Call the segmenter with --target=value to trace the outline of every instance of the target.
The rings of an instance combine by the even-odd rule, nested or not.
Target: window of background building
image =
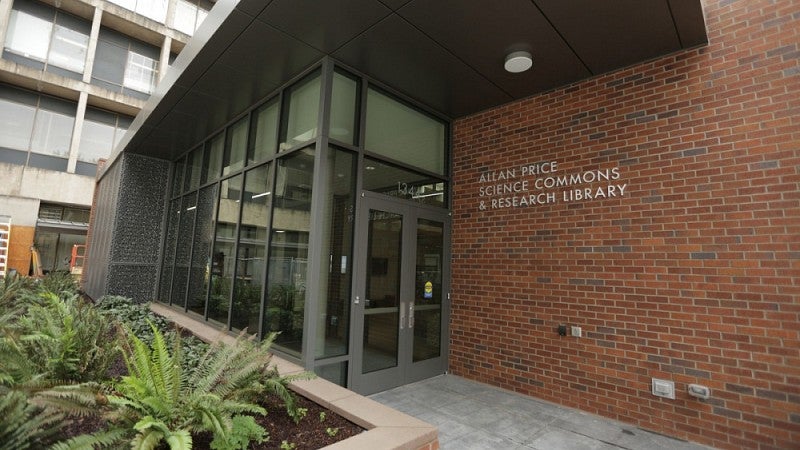
[[[114,147],[120,140],[132,122],[132,118],[91,107],[87,107],[82,129],[78,152],[78,162],[86,164],[79,164],[80,169],[76,167],[76,173],[93,176],[96,169],[96,164],[99,159],[108,159]]]
[[[42,203],[39,208],[38,221],[34,238],[34,246],[39,253],[42,270],[46,272],[69,270],[71,260],[73,245],[84,245],[86,240],[90,211],[84,208],[77,208],[53,204]]]
[[[80,79],[84,69],[91,27],[90,23],[45,4],[28,0],[16,0],[9,18],[3,57],[21,64],[76,79]]]
[[[168,3],[168,0],[108,0],[113,3],[163,24],[166,19]]]
[[[105,27],[101,27],[94,61],[92,77],[92,84],[139,98],[146,99],[155,88],[159,67],[159,61],[160,53],[158,48],[136,40]]]
[[[8,86],[0,86],[0,161],[66,172],[73,126],[77,107],[77,104],[47,96],[37,94]]]
[[[182,0],[177,0],[175,7],[175,14],[173,27],[177,30],[191,36],[202,23],[213,5],[214,4],[207,0],[192,1]]]

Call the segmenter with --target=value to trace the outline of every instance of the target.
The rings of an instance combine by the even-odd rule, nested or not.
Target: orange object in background
[[[74,275],[81,275],[83,268],[85,260],[86,245],[76,244],[72,246],[72,251],[70,263],[70,273]]]

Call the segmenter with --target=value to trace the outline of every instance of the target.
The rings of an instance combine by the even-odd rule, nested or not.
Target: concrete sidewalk
[[[369,396],[373,400],[437,426],[439,430],[440,447],[447,450],[530,449],[546,450],[569,449],[617,450],[621,449],[706,450],[710,448],[645,431],[626,424],[521,395],[452,375],[443,375]]]

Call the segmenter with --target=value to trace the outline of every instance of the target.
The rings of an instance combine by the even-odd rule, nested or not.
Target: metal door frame
[[[350,347],[352,351],[352,365],[348,375],[348,386],[355,391],[364,394],[377,392],[444,373],[447,369],[449,345],[450,290],[450,257],[451,253],[450,232],[450,215],[447,210],[406,200],[397,199],[369,192],[362,192],[357,217],[355,231],[357,237],[354,248],[354,271],[352,293]],[[369,221],[370,208],[399,214],[403,217],[399,306],[401,327],[398,338],[398,362],[397,366],[362,375],[364,318],[366,286]],[[416,244],[417,222],[421,218],[440,222],[444,225],[443,236],[442,287],[440,356],[413,364],[413,333],[407,325],[409,310],[409,299],[413,299],[416,274]]]

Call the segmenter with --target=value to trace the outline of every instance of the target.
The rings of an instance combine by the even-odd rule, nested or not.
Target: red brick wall
[[[796,1],[704,0],[709,45],[675,54],[465,118],[454,124],[454,178],[453,301],[450,366],[453,373],[689,440],[724,448],[797,448],[800,439],[800,151],[800,4]],[[569,189],[626,184],[623,197],[564,202],[566,187],[547,190],[557,196],[552,204],[491,210],[491,197],[481,197],[479,188],[498,183],[480,182],[480,174],[516,167],[515,181],[529,180],[528,194],[536,194],[535,176],[521,176],[519,166],[540,161],[556,161],[557,176],[618,167],[619,180],[573,185]],[[675,401],[650,395],[652,377],[673,380],[677,386]],[[703,402],[686,394],[689,382],[711,387],[712,398]],[[584,337],[559,337],[558,324],[581,325]]]

